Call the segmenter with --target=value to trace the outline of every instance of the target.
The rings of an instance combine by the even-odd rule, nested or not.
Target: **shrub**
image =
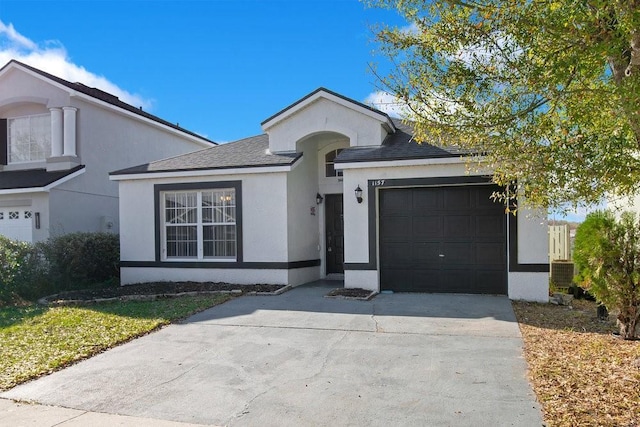
[[[622,337],[626,339],[632,339],[636,336],[640,319],[640,225],[635,215],[627,212],[617,221],[611,212],[595,212],[587,216],[585,220],[577,229],[574,248],[574,259],[579,270],[576,280],[600,302],[608,308],[618,311],[617,319]]]
[[[109,233],[72,233],[51,238],[41,246],[41,250],[49,265],[49,278],[57,284],[57,290],[68,290],[117,279],[119,275],[119,236]]]
[[[119,283],[119,239],[117,235],[106,233],[74,233],[51,238],[47,241],[34,244],[12,241],[0,236],[0,301],[9,302],[18,296],[25,299],[33,300],[45,295],[57,293],[62,291],[102,286],[106,283],[111,285]]]
[[[0,235],[0,301],[5,303],[11,301],[15,298],[17,289],[19,285],[19,278],[21,270],[27,263],[33,247],[29,243],[14,241]]]

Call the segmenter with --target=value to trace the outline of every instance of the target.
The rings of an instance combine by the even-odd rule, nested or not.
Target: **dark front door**
[[[463,186],[459,187],[385,189],[380,191],[380,238],[381,288],[403,292],[448,292],[502,294],[507,294],[506,251],[506,220],[503,206],[490,200],[491,193],[498,188],[493,186]]]
[[[343,205],[343,194],[327,194],[325,198],[326,234],[326,274],[339,273],[344,273],[344,240]]]

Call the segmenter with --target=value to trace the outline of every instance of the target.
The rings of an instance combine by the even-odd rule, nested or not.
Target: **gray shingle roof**
[[[470,152],[453,147],[442,148],[426,143],[419,144],[413,140],[413,129],[411,125],[403,123],[398,119],[392,119],[396,128],[396,132],[388,136],[381,146],[361,147],[353,147],[345,149],[336,157],[336,163],[383,161],[435,158],[460,157],[468,154]]]
[[[302,155],[298,153],[272,154],[267,151],[269,146],[268,135],[264,134],[251,137],[178,156],[153,162],[146,164],[112,172],[111,175],[184,171],[234,168],[287,166],[292,164]]]
[[[43,71],[23,63],[16,60],[11,60],[1,69],[3,69],[14,63],[44,77],[76,91],[90,96],[122,109],[136,114],[195,137],[212,144],[216,144],[215,142],[195,133],[183,128],[176,124],[167,121],[122,101],[116,96],[96,88],[93,88],[77,82],[73,83]]]
[[[0,190],[32,188],[37,188],[44,187],[52,183],[85,167],[83,164],[72,169],[63,171],[48,172],[44,169],[18,170],[16,171],[0,171]]]

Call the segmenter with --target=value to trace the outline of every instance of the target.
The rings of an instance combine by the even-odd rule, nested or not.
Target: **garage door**
[[[23,208],[4,208],[0,207],[0,234],[13,240],[32,242],[32,214],[31,210]]]
[[[506,246],[506,220],[503,206],[490,200],[490,196],[498,187],[483,185],[476,186],[385,189],[380,191],[380,259],[381,289],[402,292],[443,292],[507,294]]]

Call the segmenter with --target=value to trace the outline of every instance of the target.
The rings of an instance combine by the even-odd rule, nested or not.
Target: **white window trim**
[[[161,233],[161,260],[167,262],[237,262],[238,252],[237,208],[238,202],[236,191],[232,186],[228,188],[206,188],[191,190],[193,189],[181,189],[162,191],[160,193],[160,204],[159,208],[161,211],[160,219],[161,223],[160,235]],[[197,257],[171,257],[167,256],[167,226],[176,225],[166,222],[166,195],[172,193],[196,193],[196,223],[187,223],[196,226],[197,252]],[[236,217],[234,223],[202,223],[202,195],[205,191],[214,193],[228,191],[234,192],[236,212]],[[203,227],[205,226],[226,225],[233,225],[236,229],[236,256],[229,256],[204,257],[204,234]],[[188,225],[186,224],[177,224],[180,225]]]
[[[37,117],[51,117],[50,113],[42,113],[40,114],[35,114],[19,116],[11,117],[6,117],[7,123],[6,129],[7,133],[6,137],[7,139],[7,144],[6,148],[7,152],[7,163],[10,165],[19,165],[39,163],[46,162],[46,158],[50,157],[51,146],[45,148],[44,158],[40,159],[32,159],[20,161],[11,161],[11,149],[12,143],[10,131],[10,121],[12,120]],[[49,133],[51,133],[51,129],[49,129]]]

